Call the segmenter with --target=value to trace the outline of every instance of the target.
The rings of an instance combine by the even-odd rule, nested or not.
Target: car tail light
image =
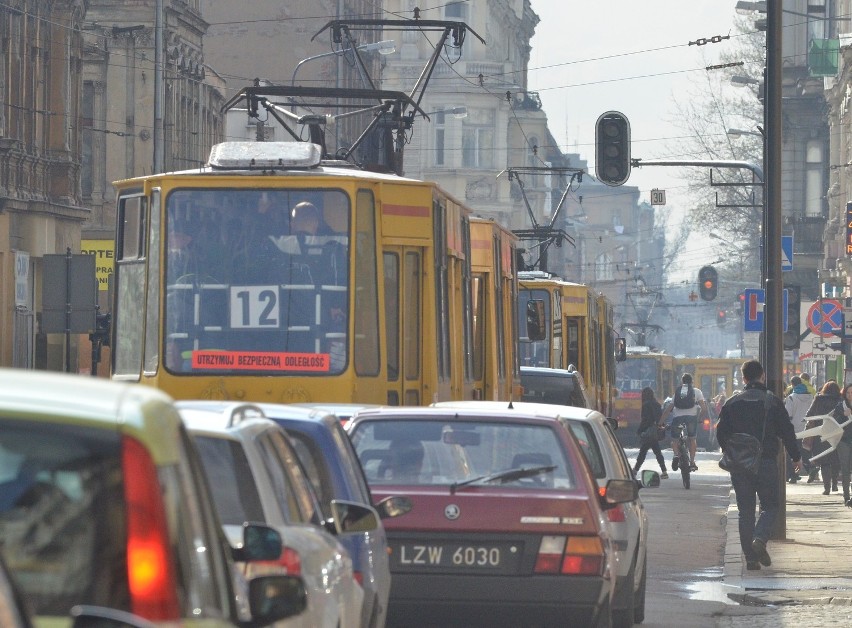
[[[132,612],[149,620],[162,620],[179,619],[180,613],[174,569],[170,556],[166,517],[156,468],[147,450],[137,440],[125,436],[123,440],[122,464],[124,479],[124,489],[127,514],[127,531],[126,560]]]
[[[355,580],[359,585],[363,587],[363,573],[359,571],[353,571],[353,576]]]
[[[591,537],[576,536],[568,538],[565,549],[565,554],[562,564],[561,573],[575,575],[602,575],[605,564],[605,555],[603,545],[599,537]]]
[[[534,570],[535,573],[558,573],[564,552],[566,537],[562,536],[543,536],[541,542]]]
[[[711,423],[710,419],[705,418],[703,421],[702,425],[704,430],[706,431],[710,431],[712,427],[712,423]]]
[[[609,509],[605,511],[609,521],[611,522],[618,523],[625,522],[626,518],[623,506],[621,504],[617,504]]]
[[[256,564],[278,567],[283,570],[286,575],[297,576],[301,576],[301,559],[297,550],[284,546],[278,559],[273,561],[256,561]]]
[[[534,569],[534,573],[559,573],[569,575],[601,575],[606,561],[602,542],[599,537],[574,536],[570,537],[560,536],[544,536],[542,540]]]

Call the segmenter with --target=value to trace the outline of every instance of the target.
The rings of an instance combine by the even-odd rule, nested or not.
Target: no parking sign
[[[826,337],[835,337],[834,330],[843,330],[843,306],[838,300],[830,299],[823,299],[815,302],[810,306],[806,318],[806,323],[810,331],[816,335]]]

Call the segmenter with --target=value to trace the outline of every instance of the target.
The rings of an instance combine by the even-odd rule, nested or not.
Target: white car
[[[240,542],[244,522],[261,522],[273,527],[282,535],[284,546],[279,561],[265,565],[244,564],[246,578],[256,576],[261,570],[302,576],[307,590],[307,609],[303,614],[275,625],[308,628],[359,628],[364,592],[354,577],[351,557],[329,530],[342,531],[344,525],[377,526],[378,522],[372,509],[345,502],[335,502],[333,509],[337,521],[324,521],[313,489],[284,430],[265,416],[257,406],[241,403],[231,403],[222,408],[222,401],[184,401],[176,404],[200,454],[218,513],[228,539],[236,547]]]
[[[647,571],[647,539],[648,529],[647,514],[639,497],[633,501],[622,503],[606,511],[611,535],[616,549],[616,588],[612,606],[613,627],[625,628],[644,621]],[[604,491],[610,479],[634,479],[632,468],[606,417],[594,410],[562,405],[516,402],[478,401],[456,402],[443,402],[432,405],[442,407],[454,406],[469,408],[473,407],[491,410],[513,408],[517,411],[552,417],[560,422],[575,435],[585,455],[599,488]],[[640,487],[659,486],[659,473],[645,471]]]

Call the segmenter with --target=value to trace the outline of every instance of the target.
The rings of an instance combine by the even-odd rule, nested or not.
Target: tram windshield
[[[342,372],[348,362],[347,339],[349,303],[349,241],[351,209],[348,196],[340,190],[295,189],[192,189],[174,190],[167,198],[165,223],[167,250],[165,258],[165,368],[175,374],[268,373],[333,374]]]
[[[652,357],[640,357],[638,358],[630,358],[626,361],[618,364],[616,385],[620,392],[620,397],[626,399],[630,398],[639,399],[643,388],[648,387],[652,388],[657,395],[661,394],[658,388],[658,362]]]

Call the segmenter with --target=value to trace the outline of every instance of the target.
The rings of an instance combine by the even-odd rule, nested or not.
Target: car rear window
[[[125,552],[126,526],[120,436],[115,431],[0,418],[0,551],[19,584],[23,594],[37,615],[67,615],[74,604],[91,604],[129,610],[129,598]]]
[[[572,375],[556,376],[550,374],[526,373],[521,371],[521,382],[523,389],[522,401],[562,405],[584,408],[589,406],[583,394],[581,387],[577,385],[576,379]]]
[[[495,479],[493,484],[535,489],[545,487],[574,488],[575,480],[561,440],[554,430],[547,426],[511,423],[443,420],[400,420],[390,421],[364,421],[356,425],[350,436],[368,480],[372,485],[393,484],[422,485],[449,485],[515,469],[542,468],[541,472],[524,477]]]

